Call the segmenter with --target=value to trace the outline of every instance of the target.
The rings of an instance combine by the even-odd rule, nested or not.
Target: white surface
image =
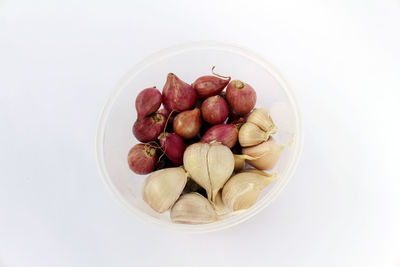
[[[399,167],[400,37],[400,1],[386,1],[262,1],[211,1],[179,3],[171,1],[85,1],[20,1],[2,0],[0,8],[0,266],[212,266],[332,266],[400,266],[400,182]],[[98,176],[93,155],[93,142],[96,119],[105,98],[122,74],[143,57],[172,44],[202,39],[224,40],[246,46],[270,60],[291,82],[303,113],[305,132],[305,146],[298,170],[284,193],[267,209],[247,222],[226,231],[202,235],[186,235],[167,232],[141,222],[116,203],[105,189]]]

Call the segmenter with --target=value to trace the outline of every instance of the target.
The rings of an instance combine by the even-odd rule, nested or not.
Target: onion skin
[[[176,166],[181,166],[183,163],[183,155],[186,148],[184,143],[181,137],[176,134],[172,133],[162,133],[158,138],[160,141],[161,146],[166,155],[171,162]]]
[[[161,114],[166,118],[168,126],[168,127],[172,127],[169,129],[172,130],[173,123],[174,119],[177,114],[173,112],[172,113],[167,110],[164,108],[163,108],[156,112]]]
[[[152,115],[152,116],[139,119],[134,123],[133,128],[133,133],[134,135],[139,141],[144,142],[148,142],[156,140],[157,138],[164,129],[166,123],[166,119],[162,114],[156,113]]]
[[[256,103],[256,93],[254,89],[250,85],[238,80],[232,80],[228,85],[226,91],[226,98],[230,106],[235,113],[242,116],[248,114],[254,107]]]
[[[137,111],[138,118],[142,118],[151,114],[157,111],[159,108],[161,104],[162,100],[162,96],[159,90],[158,90],[154,87],[152,88],[148,88],[141,91],[138,95],[135,102],[135,106]]]
[[[167,80],[164,86],[162,96],[162,101],[165,108],[169,111],[175,111],[180,112],[192,108],[196,101],[197,97],[196,93],[192,86],[184,82],[178,78],[174,73],[168,73]]]
[[[180,136],[185,139],[191,139],[195,137],[199,132],[201,128],[202,122],[201,114],[199,108],[194,108],[196,109],[180,112],[175,118],[173,122],[173,126],[174,132]]]
[[[128,154],[128,160],[129,168],[134,172],[137,174],[147,174],[151,172],[155,169],[156,160],[157,158],[157,154],[155,149],[147,145],[143,144],[138,144],[131,148],[131,149]]]
[[[227,103],[224,98],[219,95],[218,95],[207,98],[202,104],[201,109],[201,110],[203,118],[205,121],[211,124],[219,124],[224,122],[227,118],[229,114],[229,108]]]
[[[241,126],[246,122],[248,117],[251,113],[249,113],[243,116],[236,114],[232,111],[231,111],[228,117],[228,119],[227,123],[233,124],[240,129]]]
[[[230,80],[230,78],[226,80],[227,79],[222,79],[214,76],[208,75],[207,76],[203,76],[198,78],[193,84],[193,86],[197,94],[200,98],[208,98],[208,97],[220,94],[222,90],[226,87]]]
[[[167,117],[169,116],[171,112],[170,112],[164,108],[161,109],[157,112],[160,114],[162,114],[165,118],[169,118]],[[170,115],[173,116],[173,115],[174,114]]]
[[[217,141],[230,148],[232,148],[236,145],[238,138],[238,132],[237,127],[231,124],[220,124],[212,127],[204,134],[200,141],[201,142],[205,143],[209,143],[213,141]]]

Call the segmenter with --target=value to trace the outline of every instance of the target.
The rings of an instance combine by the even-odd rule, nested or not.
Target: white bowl
[[[174,46],[158,52],[148,57],[139,63],[123,76],[109,96],[99,116],[95,142],[97,166],[104,184],[116,199],[120,203],[137,216],[152,224],[182,232],[207,232],[220,230],[230,227],[246,220],[255,215],[270,204],[282,191],[293,174],[298,162],[303,142],[300,114],[293,95],[287,83],[272,65],[255,53],[235,45],[216,42],[203,41]],[[224,218],[220,221],[211,224],[195,225],[177,224],[170,221],[169,212],[159,214],[153,211],[142,199],[141,189],[146,176],[134,174],[129,168],[127,162],[127,153],[134,144],[139,143],[132,134],[132,126],[137,117],[134,102],[137,95],[142,89],[155,86],[162,91],[168,73],[173,72],[184,81],[191,83],[199,76],[210,74],[211,67],[216,65],[216,72],[222,75],[230,75],[234,79],[239,79],[251,84],[257,93],[257,100],[256,107],[268,107],[274,121],[278,128],[278,132],[274,136],[278,143],[283,144],[293,141],[292,145],[284,149],[275,170],[281,177],[265,188],[254,206],[242,213]]]

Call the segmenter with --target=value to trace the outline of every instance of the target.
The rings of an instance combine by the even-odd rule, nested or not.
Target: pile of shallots
[[[129,151],[128,160],[130,169],[137,174],[150,174],[146,179],[143,186],[143,199],[154,210],[160,213],[169,210],[172,222],[195,224],[215,222],[223,215],[249,208],[255,203],[260,193],[277,176],[263,171],[273,169],[279,159],[283,146],[278,146],[270,135],[276,133],[276,128],[266,107],[254,109],[256,102],[256,92],[250,85],[242,81],[215,74],[213,66],[212,75],[198,77],[191,86],[172,73],[168,74],[162,93],[154,87],[142,90],[138,95],[135,103],[138,117],[133,126],[133,135],[142,143],[136,145]],[[255,168],[245,168],[246,162]]]

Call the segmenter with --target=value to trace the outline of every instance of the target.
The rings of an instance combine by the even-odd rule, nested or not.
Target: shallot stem
[[[155,141],[151,141],[145,144],[145,146],[146,146],[157,149],[161,149],[161,148]]]
[[[215,66],[213,66],[212,69],[212,74],[218,77],[228,79],[230,80],[232,78],[229,76],[223,76],[218,74],[214,72]]]
[[[165,152],[161,149],[163,152],[158,159],[157,163],[159,163],[164,155],[165,155]]]
[[[165,125],[164,128],[163,133],[165,134],[167,126],[168,126],[168,123],[171,116],[174,111],[173,109],[169,114]]]

